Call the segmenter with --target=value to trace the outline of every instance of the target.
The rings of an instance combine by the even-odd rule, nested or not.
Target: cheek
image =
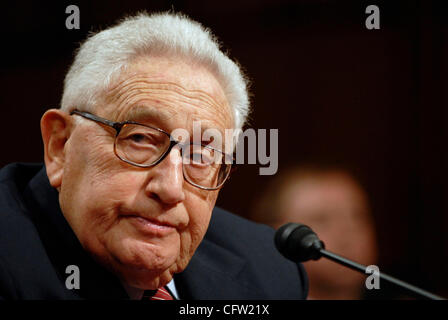
[[[128,165],[117,158],[113,150],[113,141],[101,136],[97,136],[87,141],[84,141],[82,145],[74,149],[71,156],[66,158],[73,159],[68,165],[69,168],[74,168],[72,174],[75,178],[72,180],[77,180],[79,193],[85,197],[85,200],[90,199],[97,201],[105,200],[108,198],[113,200],[122,199],[124,195],[133,191],[138,190],[135,185],[140,181],[138,173],[130,170]]]
[[[101,147],[93,148],[86,150],[81,149],[68,155],[66,159],[71,159],[66,164],[61,191],[61,204],[64,214],[80,240],[84,244],[101,241],[105,232],[114,226],[117,219],[117,208],[126,200],[134,197],[139,188],[142,179],[141,174],[127,170],[123,170],[123,166],[112,152],[107,152]]]
[[[189,195],[186,200],[185,205],[189,215],[189,224],[187,229],[180,234],[181,244],[181,253],[179,266],[185,267],[202,240],[208,228],[213,208],[215,204],[218,192],[210,192],[202,194]]]
[[[83,193],[84,199],[85,224],[86,229],[100,237],[102,234],[115,225],[118,220],[118,212],[123,203],[127,202],[131,199],[135,198],[139,188],[139,181],[141,180],[139,176],[131,173],[126,173],[110,170],[97,171],[97,175],[90,180],[89,187],[85,189]]]
[[[218,191],[204,191],[204,193],[200,194],[201,196],[193,198],[191,202],[187,207],[187,209],[190,213],[190,219],[192,226],[192,238],[198,242],[200,242],[205,234],[207,230],[210,221],[213,208],[217,199]]]

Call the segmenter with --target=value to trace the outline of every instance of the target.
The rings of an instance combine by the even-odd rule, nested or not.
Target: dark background
[[[73,51],[89,32],[105,28],[127,13],[134,13],[138,10],[163,11],[173,8],[183,12],[212,29],[233,57],[242,64],[253,83],[251,128],[279,128],[279,171],[291,164],[319,164],[343,167],[352,172],[368,192],[379,237],[380,255],[380,270],[448,297],[447,147],[447,66],[448,14],[446,1],[350,1],[346,0],[270,1],[140,1],[80,1],[49,3],[22,1],[2,6],[0,22],[1,48],[0,102],[2,107],[0,133],[1,147],[0,167],[15,161],[37,162],[43,159],[39,120],[46,109],[59,106],[64,76],[73,58]],[[248,165],[239,169],[221,192],[218,205],[246,217],[263,186],[273,178],[259,175],[257,165]],[[81,14],[81,30],[65,29],[65,7],[70,4],[78,4]],[[381,30],[366,30],[366,7],[371,4],[379,5],[381,15]]]

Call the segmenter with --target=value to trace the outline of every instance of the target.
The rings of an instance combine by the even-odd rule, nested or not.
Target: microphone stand
[[[407,290],[408,291],[421,297],[432,300],[445,300],[443,297],[436,295],[412,285],[393,277],[383,273],[379,272],[380,279],[385,280]],[[321,255],[333,261],[341,264],[354,270],[360,271],[365,274],[368,267],[345,258],[326,250],[321,248],[319,251]]]
[[[354,270],[362,272],[363,274],[368,273],[367,266],[360,264],[338,255],[329,251],[325,250],[325,244],[320,240],[315,232],[309,227],[303,224],[297,223],[288,223],[278,229],[274,238],[275,244],[280,253],[290,260],[296,262],[304,262],[310,260],[318,260],[323,256],[335,262],[350,268]],[[447,300],[444,298],[436,295],[383,273],[379,271],[379,278],[389,282],[408,291],[413,294],[426,299],[437,300]]]

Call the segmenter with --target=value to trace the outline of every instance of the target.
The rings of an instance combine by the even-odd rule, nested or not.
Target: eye
[[[147,137],[146,137],[142,134],[133,134],[127,138],[133,141],[133,142],[140,143],[147,143],[148,141]]]
[[[192,165],[193,164],[197,166],[206,166],[208,164],[207,159],[206,157],[199,153],[193,153],[195,154],[191,154]]]
[[[154,135],[150,133],[140,132],[135,132],[128,134],[125,138],[125,140],[132,144],[140,146],[149,145],[158,145],[159,143],[158,139]]]
[[[204,148],[198,152],[191,153],[190,156],[190,161],[191,159],[193,165],[201,167],[206,167],[214,163],[214,153],[207,149]]]

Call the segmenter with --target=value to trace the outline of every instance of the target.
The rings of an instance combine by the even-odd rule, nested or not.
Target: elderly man
[[[46,165],[12,164],[0,170],[0,298],[7,299],[301,299],[307,295],[307,278],[302,266],[286,261],[276,251],[273,244],[273,229],[250,222],[214,207],[220,189],[230,174],[232,159],[224,142],[213,138],[192,141],[194,123],[199,122],[202,129],[211,128],[223,134],[226,130],[242,128],[248,112],[248,97],[245,80],[236,64],[221,52],[212,35],[200,25],[181,15],[168,14],[140,15],[126,19],[116,26],[92,36],[82,45],[66,77],[61,108],[48,110],[41,119]]]

